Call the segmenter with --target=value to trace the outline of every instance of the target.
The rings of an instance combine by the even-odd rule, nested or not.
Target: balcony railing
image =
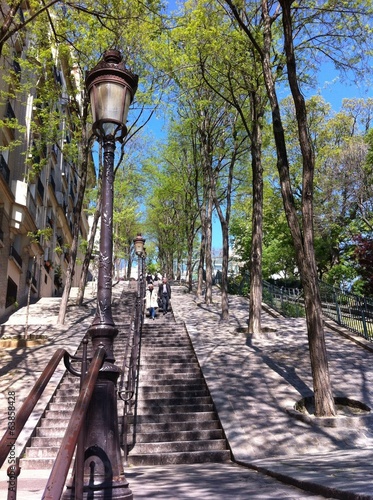
[[[54,225],[54,221],[51,217],[47,216],[47,223],[50,227],[51,228],[53,229]]]
[[[13,245],[10,248],[10,257],[12,257],[19,266],[21,269],[22,267],[22,259],[18,252],[15,249]]]
[[[35,200],[30,191],[29,191],[28,195],[28,199],[27,206],[30,213],[33,219],[36,220],[36,204]]]
[[[56,190],[56,186],[55,181],[52,175],[51,175],[49,179],[50,184],[53,189],[54,193]]]
[[[37,189],[38,193],[43,201],[44,198],[44,186],[40,178],[38,178]]]
[[[15,72],[15,73],[19,75],[21,72],[21,67],[18,61],[14,59],[13,62],[13,68]]]
[[[9,119],[15,119],[16,117],[12,106],[10,102],[8,101],[7,100],[6,108],[5,117]]]
[[[10,176],[10,170],[2,154],[0,152],[0,172],[4,178],[7,184],[9,184]]]

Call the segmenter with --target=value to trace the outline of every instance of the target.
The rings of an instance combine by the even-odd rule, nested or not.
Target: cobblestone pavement
[[[235,464],[158,467],[133,467],[125,471],[135,498],[206,499],[278,499],[333,498],[361,500],[373,499],[373,428],[370,416],[353,416],[342,414],[327,425],[311,417],[308,423],[295,417],[289,412],[300,399],[312,393],[312,382],[304,320],[275,318],[263,311],[262,322],[266,334],[255,340],[242,333],[247,323],[248,301],[240,297],[230,297],[230,317],[227,323],[220,322],[220,293],[215,289],[213,306],[206,306],[181,286],[173,285],[172,290],[172,309],[176,321],[184,321],[217,409],[235,460],[246,467]],[[57,326],[56,318],[60,299],[44,299],[30,307],[28,323],[36,332],[43,330],[48,339],[41,345],[8,347],[0,349],[0,412],[5,415],[8,390],[16,391],[18,403],[22,401],[57,347],[65,347],[71,354],[75,351],[91,322],[95,309],[95,298],[89,291],[83,308],[70,307],[65,326]],[[351,340],[327,328],[326,337],[334,395],[352,398],[373,407],[372,380],[373,370],[372,353]],[[44,471],[24,471],[18,500],[35,500],[41,498],[47,476]],[[21,328],[25,323],[24,307],[6,322],[7,328]],[[42,411],[42,402],[17,446],[20,451]],[[62,367],[43,398],[47,401],[63,374]],[[129,285],[122,282],[113,288],[113,299],[118,300],[122,291]],[[170,313],[153,321],[154,325],[174,321]],[[6,478],[3,467],[0,478],[0,493],[6,490]],[[276,481],[273,477],[281,479],[304,490]],[[7,423],[0,419],[1,431]]]

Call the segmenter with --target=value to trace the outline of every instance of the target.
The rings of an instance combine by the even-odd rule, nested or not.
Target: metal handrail
[[[128,415],[132,414],[132,408],[136,403],[135,395],[136,391],[137,378],[140,349],[141,336],[143,320],[143,296],[145,290],[140,281],[138,288],[135,305],[130,326],[129,334],[127,340],[125,356],[123,362],[122,376],[120,386],[118,393],[120,399],[125,402],[122,423],[123,427],[122,429],[123,443],[124,463],[127,464],[128,454]],[[130,349],[129,361],[127,365],[129,351]]]
[[[134,381],[132,380],[133,374],[132,365],[134,361],[135,326],[136,304],[135,304],[133,312],[131,316],[131,320],[129,328],[123,361],[121,378],[118,391],[118,395],[121,400],[124,401],[124,409],[122,417],[122,444],[124,456],[124,463],[127,464],[128,450],[128,414],[130,414],[131,402],[135,393],[134,389],[135,385]]]
[[[79,436],[94,389],[100,368],[101,368],[106,356],[106,351],[104,347],[100,346],[96,351],[93,357],[86,376],[84,379],[80,393],[72,414],[55,461],[43,495],[41,500],[54,500],[61,497],[75,449]]]
[[[2,466],[12,447],[16,441],[31,413],[41,396],[46,386],[51,378],[62,358],[69,353],[64,349],[58,349],[53,355],[32,389],[29,395],[15,416],[14,426],[8,426],[0,442],[0,467]]]

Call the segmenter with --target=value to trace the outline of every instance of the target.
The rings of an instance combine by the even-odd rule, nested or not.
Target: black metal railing
[[[133,414],[133,409],[136,404],[136,388],[138,380],[138,372],[140,351],[141,341],[142,327],[144,319],[144,287],[141,278],[138,283],[136,299],[126,344],[121,377],[118,394],[121,400],[124,401],[124,410],[122,418],[122,443],[124,458],[124,463],[127,464],[128,458],[128,438],[129,432],[128,417]]]
[[[22,258],[12,244],[10,248],[10,252],[9,254],[19,266],[21,269],[22,267]]]
[[[280,313],[287,317],[305,317],[302,289],[279,287],[263,280],[263,301]]]
[[[40,178],[38,178],[37,185],[37,191],[42,200],[44,199],[44,186]]]
[[[56,185],[53,175],[50,175],[49,180],[50,185],[55,193],[56,190]]]
[[[14,120],[16,117],[12,106],[10,102],[11,101],[7,101],[6,106],[5,116],[7,119]]]
[[[323,315],[365,339],[373,341],[373,300],[365,297],[360,296],[341,290],[323,282],[319,281],[320,292]],[[305,317],[305,312],[304,307],[303,292],[301,288],[297,288],[279,287],[263,280],[263,302],[269,305],[275,310],[286,317]],[[235,290],[235,292],[242,295],[246,295],[242,290],[248,291],[250,284],[249,276],[245,275]]]
[[[373,300],[371,299],[340,290],[320,281],[320,292],[323,312],[325,316],[335,321],[339,324],[354,332],[368,340],[373,340]]]
[[[3,155],[0,152],[0,173],[4,178],[7,184],[9,184],[10,176],[10,170],[6,161]]]

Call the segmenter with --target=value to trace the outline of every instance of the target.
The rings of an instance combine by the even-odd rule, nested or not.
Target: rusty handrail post
[[[19,466],[19,458],[17,458],[14,465],[10,465],[7,470],[7,474],[9,478],[8,483],[8,491],[7,500],[16,500],[17,496],[17,482],[20,471],[21,470]]]
[[[72,414],[49,478],[43,495],[41,500],[53,500],[60,499],[64,488],[70,465],[78,439],[80,431],[82,427],[98,375],[100,369],[106,356],[106,351],[104,347],[98,347],[95,353],[86,376],[76,404]]]
[[[15,416],[15,425],[6,430],[0,442],[0,467],[2,466],[11,448],[15,443],[18,437],[30,415],[36,404],[40,398],[45,388],[61,360],[64,356],[66,352],[64,349],[58,349],[53,355],[32,389],[30,393]]]
[[[128,448],[127,431],[127,412],[126,414],[127,399],[125,396],[127,393],[127,388],[124,389],[124,384],[128,382],[126,380],[127,368],[129,373],[129,366],[130,368],[131,358],[129,355],[130,348],[133,338],[134,307],[133,309],[126,342],[125,350],[122,367],[122,371],[118,391],[118,395],[120,399],[124,402],[124,409],[122,417],[121,443],[123,451],[124,457],[124,465],[127,465]]]
[[[85,426],[83,426],[79,435],[77,445],[75,461],[75,475],[74,480],[75,496],[75,500],[80,500],[83,498],[84,478],[84,453],[85,431]],[[81,369],[80,384],[80,391],[82,390],[87,371],[88,362],[87,358],[88,344],[88,336],[86,335],[83,340],[83,348]]]

